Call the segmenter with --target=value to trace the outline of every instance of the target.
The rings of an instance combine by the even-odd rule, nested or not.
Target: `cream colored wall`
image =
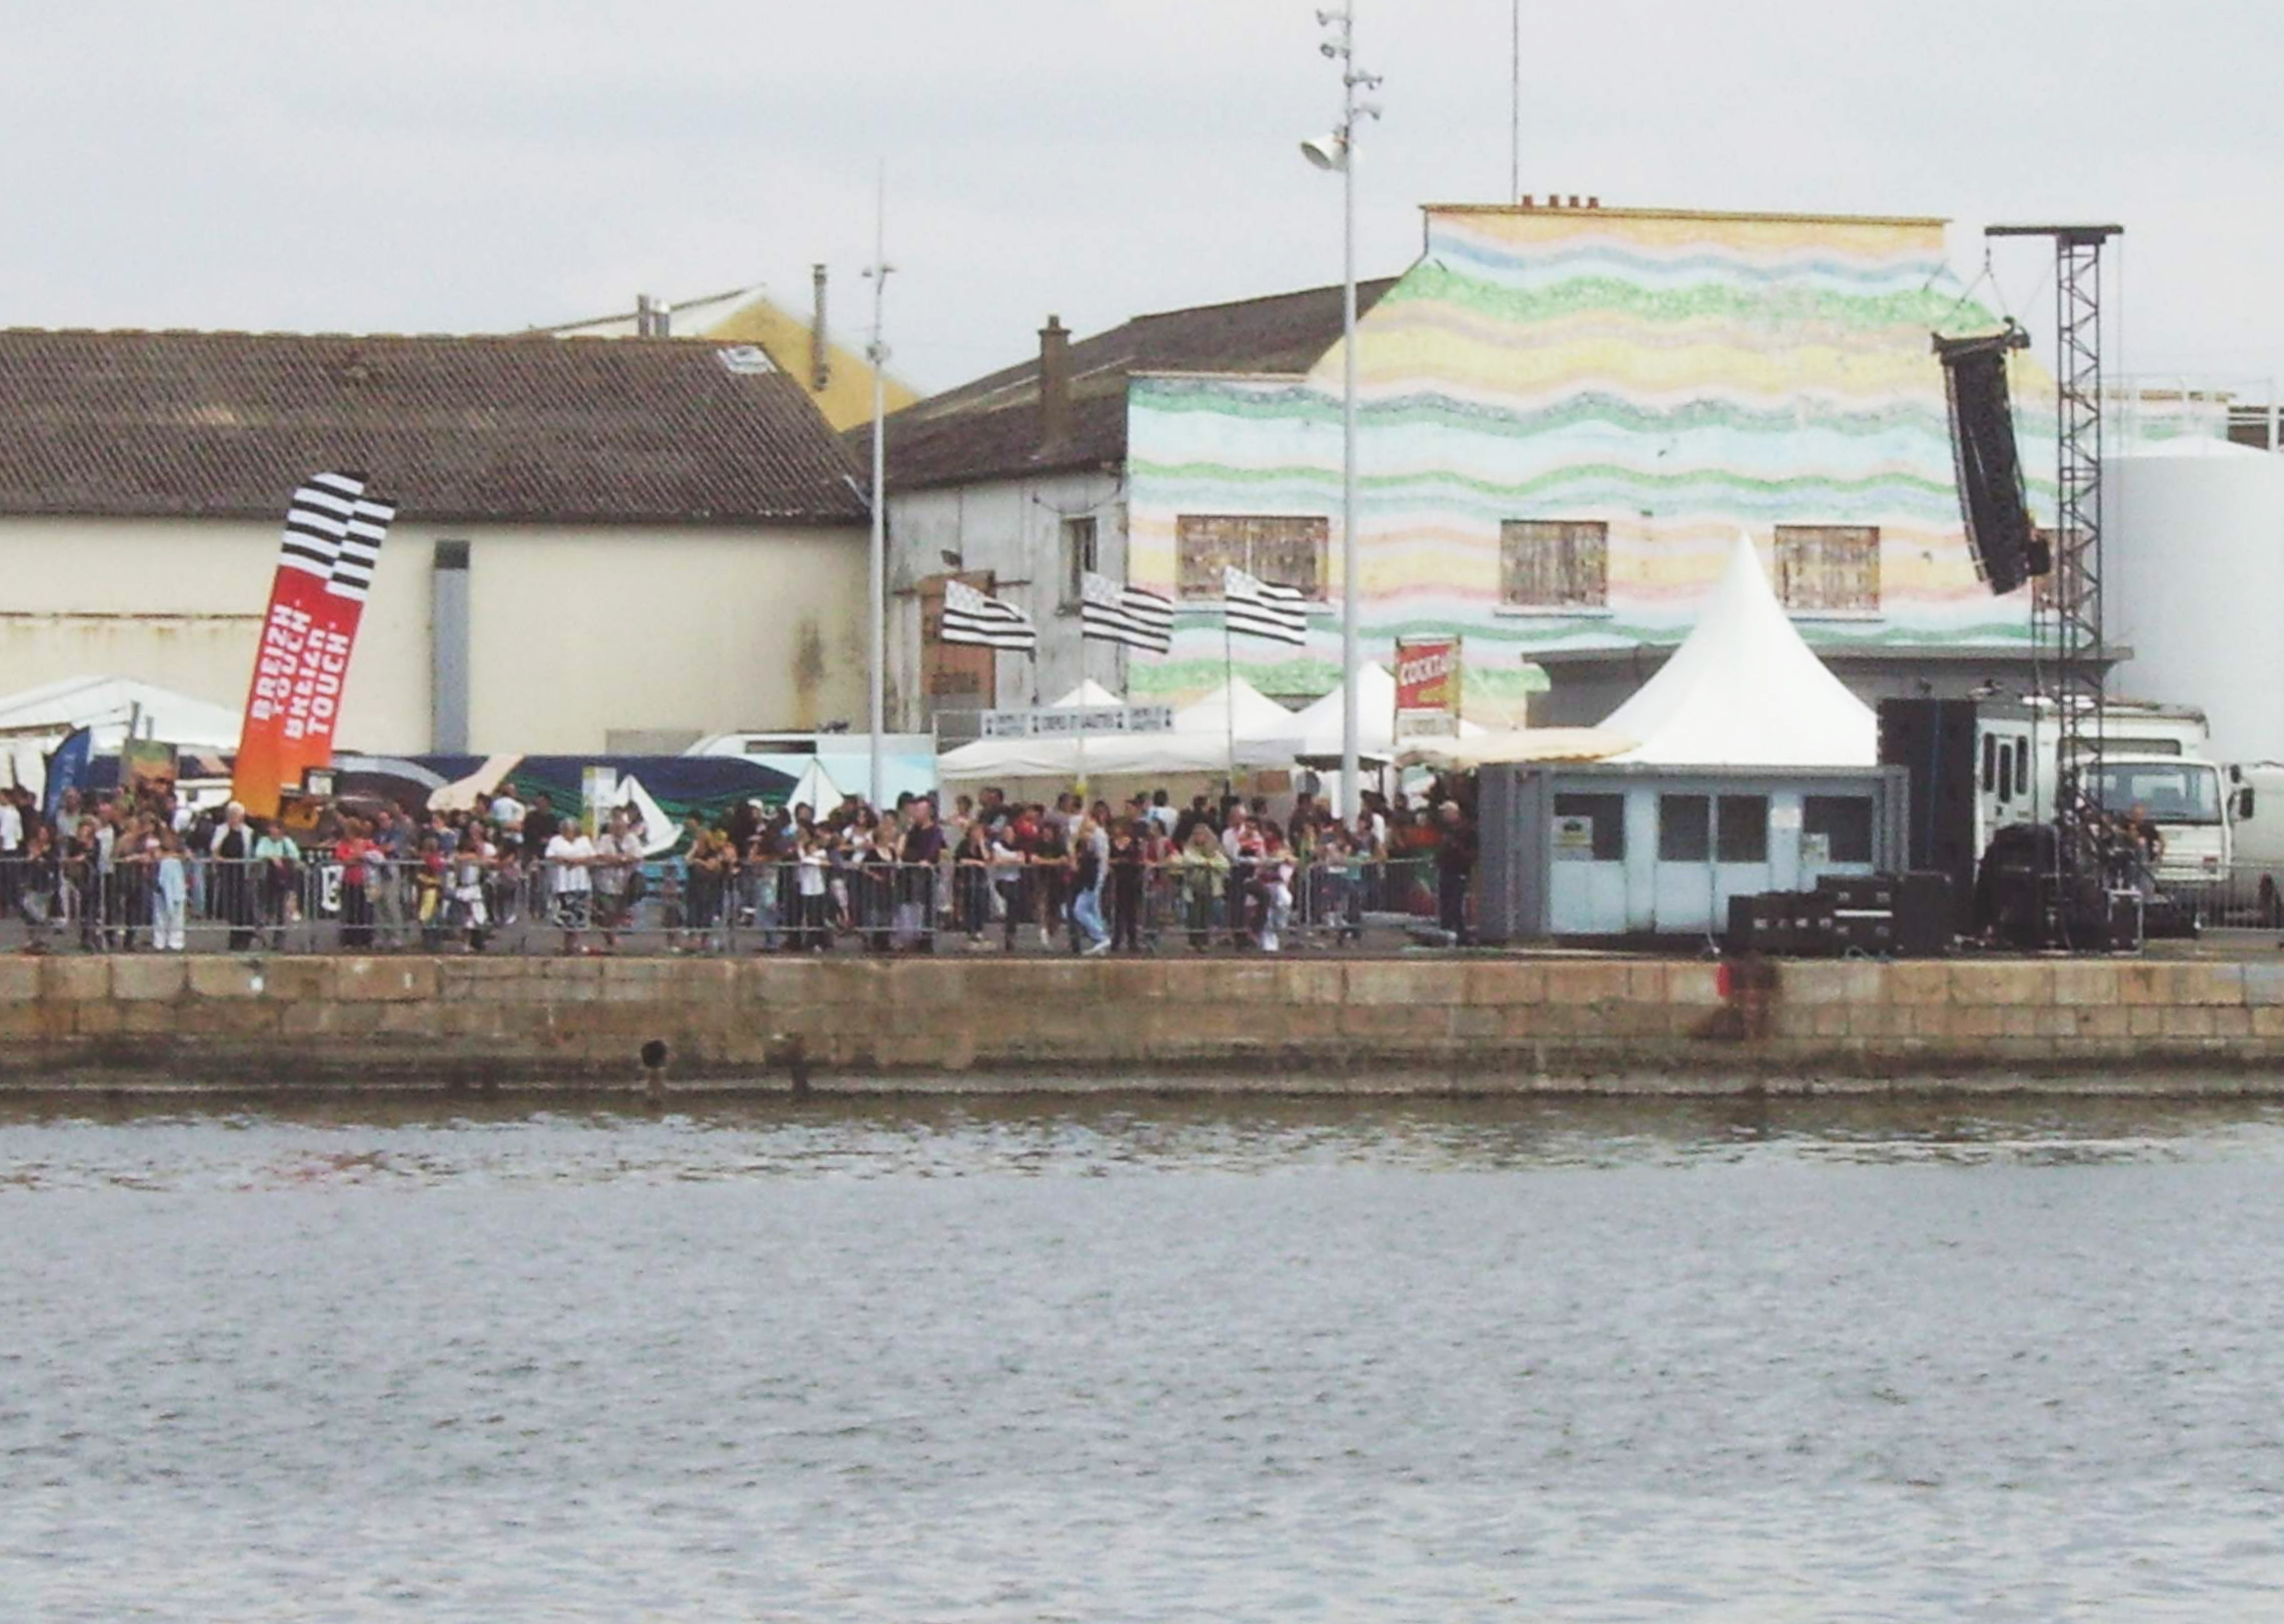
[[[437,539],[471,544],[471,745],[477,752],[576,753],[601,749],[609,729],[805,729],[837,719],[863,725],[865,541],[862,529],[430,527],[409,516],[392,531],[358,640],[338,742],[363,752],[418,753],[430,748],[430,572]],[[86,674],[132,677],[233,708],[245,703],[256,633],[276,562],[277,528],[264,522],[0,519],[0,694]]]

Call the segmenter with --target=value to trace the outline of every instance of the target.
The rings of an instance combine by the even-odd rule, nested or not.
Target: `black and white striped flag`
[[[1224,566],[1224,589],[1226,625],[1231,633],[1257,637],[1294,646],[1305,646],[1307,626],[1303,595],[1297,589],[1265,583],[1234,566]]]
[[[1171,599],[1125,585],[1090,571],[1082,575],[1082,637],[1088,639],[1111,642],[1161,655],[1169,652],[1173,613]]]
[[[1004,652],[1035,654],[1039,635],[1030,617],[1017,605],[989,596],[959,581],[946,581],[940,640],[945,643],[983,646]]]
[[[369,596],[380,550],[397,510],[394,502],[384,499],[360,496],[353,504],[327,588],[331,595],[360,602]]]
[[[363,475],[331,472],[318,474],[296,489],[290,502],[281,544],[280,567],[316,577],[320,583],[329,581],[339,560],[347,530],[365,490]]]

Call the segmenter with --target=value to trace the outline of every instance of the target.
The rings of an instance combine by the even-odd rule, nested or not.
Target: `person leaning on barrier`
[[[257,877],[253,866],[255,833],[247,822],[244,805],[232,800],[225,809],[223,822],[214,829],[206,848],[216,864],[212,912],[229,925],[228,946],[232,952],[248,951],[255,943],[257,918]]]
[[[272,951],[283,950],[286,926],[298,920],[298,891],[302,856],[298,845],[275,818],[262,820],[252,845],[252,879],[257,892],[260,921],[270,930]]]
[[[1117,822],[1110,843],[1112,949],[1141,952],[1142,945],[1141,929],[1144,886],[1155,828],[1145,808],[1138,808],[1136,814]]]
[[[594,843],[577,821],[559,822],[557,830],[550,838],[544,853],[555,903],[556,923],[563,933],[563,953],[576,954],[583,949],[582,936],[589,926],[593,891],[592,867],[596,853]]]
[[[464,830],[454,852],[453,923],[463,931],[470,951],[482,952],[487,944],[491,913],[485,888],[499,854],[483,822],[472,819]]]
[[[992,844],[989,830],[981,820],[972,817],[956,842],[953,857],[953,924],[972,944],[979,943],[992,914]]]
[[[924,796],[911,801],[902,836],[897,933],[910,940],[914,952],[933,953],[937,923],[936,890],[940,864],[945,852],[945,832],[937,820],[935,803]]]
[[[341,872],[340,891],[341,943],[346,949],[369,949],[373,944],[373,914],[368,886],[370,871],[377,849],[366,834],[366,825],[356,816],[344,816],[341,820],[341,832],[333,847],[333,857]]]
[[[1177,864],[1191,950],[1204,951],[1208,945],[1214,898],[1224,890],[1233,864],[1209,823],[1199,821],[1191,827],[1188,843],[1181,848]]]
[[[627,927],[634,879],[642,852],[641,840],[633,834],[629,815],[624,810],[613,811],[601,835],[596,838],[592,871],[595,924],[602,930],[604,951],[615,950],[619,931]]]

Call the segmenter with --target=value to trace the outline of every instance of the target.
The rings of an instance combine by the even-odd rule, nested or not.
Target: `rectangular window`
[[[1607,605],[1607,524],[1596,522],[1508,520],[1500,524],[1500,602],[1503,607],[1536,609],[1599,608]]]
[[[1870,863],[1872,859],[1873,802],[1866,797],[1808,796],[1803,799],[1802,831],[1805,837],[1824,836],[1827,847],[1827,859],[1834,862]]]
[[[1779,600],[1788,610],[1811,612],[1876,612],[1880,605],[1879,530],[1875,527],[1843,526],[1778,526],[1775,530],[1775,587]]]
[[[985,709],[997,703],[995,651],[985,647],[942,643],[941,634],[946,579],[940,575],[920,584],[922,631],[921,652],[923,699],[928,712]],[[994,590],[994,576],[988,573],[969,573],[956,578],[988,594]]]
[[[1178,596],[1185,600],[1217,600],[1223,596],[1223,567],[1233,564],[1265,583],[1298,589],[1309,601],[1324,602],[1329,520],[1319,517],[1181,515],[1176,522]]]
[[[1591,826],[1591,860],[1602,861],[1622,860],[1624,853],[1624,797],[1617,795],[1558,794],[1554,799],[1554,813],[1557,819],[1575,819],[1589,822]]]
[[[1717,799],[1716,859],[1721,862],[1754,864],[1767,862],[1767,824],[1768,803],[1765,797],[1724,796]]]
[[[1092,516],[1064,519],[1061,527],[1063,598],[1063,607],[1075,608],[1084,602],[1083,576],[1099,571],[1098,554],[1098,521]]]
[[[1659,837],[1658,856],[1660,861],[1703,862],[1710,856],[1710,803],[1705,796],[1666,795],[1659,797]]]

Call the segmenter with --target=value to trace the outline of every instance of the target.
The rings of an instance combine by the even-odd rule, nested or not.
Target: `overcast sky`
[[[838,330],[865,320],[876,163],[889,165],[890,341],[901,373],[935,390],[1027,354],[1048,311],[1085,333],[1148,311],[1338,280],[1339,183],[1304,166],[1294,144],[1333,122],[1339,90],[1308,0],[0,0],[1,325],[384,331],[494,331],[627,309],[638,289],[680,299],[758,281],[805,309],[811,261],[832,265]],[[2128,228],[2115,365],[2257,379],[2283,374],[2284,7],[2273,0],[1523,0],[1522,191],[1598,193],[1606,204],[1947,215],[1962,276],[1980,268],[1982,223],[2014,217],[2116,219]],[[1419,202],[1499,200],[1508,178],[1510,0],[1358,0],[1359,60],[1387,79],[1359,181],[1363,271],[1393,272],[1417,252]],[[1998,284],[2042,338],[2052,323],[2043,249],[2004,249]]]

